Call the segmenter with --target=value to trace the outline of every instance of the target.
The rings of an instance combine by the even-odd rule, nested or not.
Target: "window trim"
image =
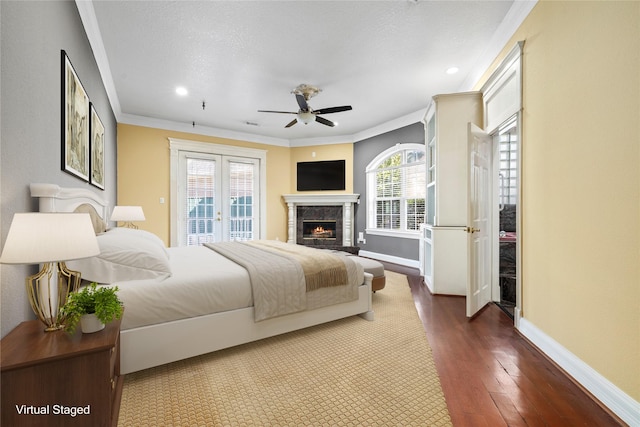
[[[409,239],[420,239],[420,230],[411,231],[409,230],[401,230],[383,229],[371,226],[375,224],[376,208],[375,204],[376,200],[375,195],[375,173],[380,163],[389,157],[398,152],[409,150],[419,150],[426,154],[426,148],[424,144],[418,143],[398,143],[380,153],[369,163],[365,169],[366,191],[366,225],[365,230],[367,234]],[[424,171],[426,180],[426,158]],[[425,203],[426,201],[426,185],[425,187]]]

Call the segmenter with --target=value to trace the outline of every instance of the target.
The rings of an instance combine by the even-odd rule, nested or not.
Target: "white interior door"
[[[469,264],[468,273],[466,304],[467,317],[471,317],[491,301],[491,249],[489,236],[491,236],[490,206],[491,194],[490,166],[491,162],[491,138],[473,123],[468,124],[469,161],[469,183],[468,236],[468,260]]]

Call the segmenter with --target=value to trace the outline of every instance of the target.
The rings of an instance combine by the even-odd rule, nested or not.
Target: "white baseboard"
[[[419,268],[419,261],[383,254],[367,251],[359,250],[359,256],[361,256],[387,262],[414,268]]]
[[[517,305],[514,309],[514,325],[516,329],[520,329],[520,322],[522,318],[520,309]]]
[[[630,426],[640,426],[640,402],[636,401],[564,347],[547,335],[525,318],[520,318],[518,324],[518,330],[523,335],[570,375],[587,390],[622,420]]]

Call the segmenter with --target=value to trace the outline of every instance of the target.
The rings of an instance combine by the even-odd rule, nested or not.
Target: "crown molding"
[[[123,113],[118,98],[92,1],[88,0],[75,0],[87,37],[92,48],[97,65],[114,114],[117,122],[127,124],[151,127],[208,136],[252,142],[269,145],[289,147],[297,147],[359,142],[409,125],[423,121],[427,108],[403,116],[351,135],[336,136],[328,138],[312,138],[284,139],[203,126],[195,127],[191,124],[151,118]],[[471,72],[459,90],[468,91],[474,86],[533,8],[537,4],[537,0],[516,0],[495,33],[489,45],[485,51],[479,58],[474,68],[475,72]]]

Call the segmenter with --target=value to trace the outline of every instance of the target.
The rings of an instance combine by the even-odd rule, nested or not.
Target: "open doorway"
[[[519,242],[518,229],[518,203],[519,159],[520,143],[518,124],[518,115],[515,115],[498,128],[497,132],[493,135],[494,147],[494,170],[496,175],[497,197],[495,209],[496,236],[497,244],[494,245],[496,255],[494,265],[496,271],[494,275],[493,298],[497,305],[514,320],[517,307],[519,289],[518,284],[518,259],[517,255]]]
[[[492,252],[492,300],[510,316],[518,328],[522,306],[521,277],[521,243],[520,222],[522,205],[521,168],[522,146],[522,52],[525,41],[518,41],[482,87],[484,107],[484,127],[491,136],[493,141],[492,171],[493,177]]]

